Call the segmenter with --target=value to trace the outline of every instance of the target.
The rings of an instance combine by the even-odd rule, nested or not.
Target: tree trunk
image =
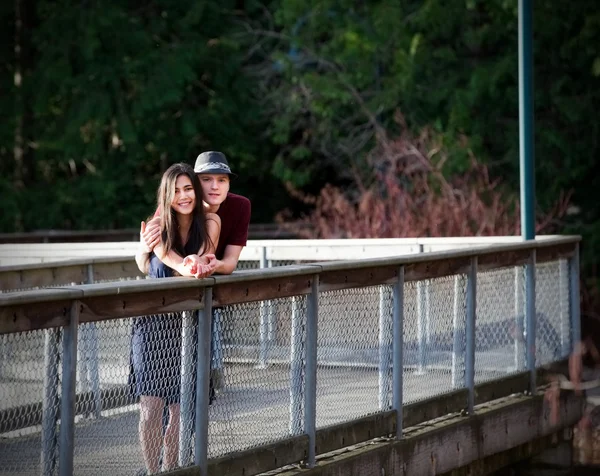
[[[22,29],[21,0],[15,0],[15,35],[14,42],[15,64],[14,71],[15,101],[15,109],[14,152],[14,189],[16,194],[20,195],[24,187],[24,166],[23,162],[24,150],[23,130],[24,116],[24,108],[22,78]],[[23,218],[20,210],[18,210],[15,217],[14,231],[17,232],[23,231]]]

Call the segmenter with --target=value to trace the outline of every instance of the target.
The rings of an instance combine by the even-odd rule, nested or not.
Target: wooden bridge
[[[563,396],[558,421],[553,422],[543,396],[542,367],[562,362],[579,338],[578,237],[544,237],[525,243],[509,236],[482,240],[359,240],[255,242],[246,247],[240,272],[201,280],[178,278],[159,280],[141,279],[131,258],[135,243],[91,244],[85,256],[82,244],[42,249],[40,245],[0,245],[0,261],[10,259],[14,264],[0,267],[0,437],[0,475],[17,474],[133,474],[142,466],[137,433],[138,407],[127,386],[131,318],[150,314],[183,313],[182,376],[196,371],[197,380],[182,378],[180,468],[172,474],[236,474],[248,476],[267,472],[325,474],[440,474],[466,467],[474,474],[486,474],[571,437],[570,428],[582,417],[583,401],[571,394]],[[208,376],[222,376],[216,402],[209,406]],[[211,309],[215,308],[216,357],[209,361]],[[64,262],[61,251],[77,258]],[[343,256],[361,259],[328,261]],[[21,255],[29,264],[15,263]]]

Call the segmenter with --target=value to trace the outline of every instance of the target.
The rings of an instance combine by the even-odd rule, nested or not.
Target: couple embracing
[[[153,278],[180,276],[203,278],[215,273],[230,274],[236,268],[242,249],[246,245],[251,209],[250,201],[246,198],[229,192],[231,178],[235,177],[224,154],[215,150],[199,154],[193,167],[184,163],[173,164],[164,172],[157,193],[157,210],[151,219],[141,224],[139,248],[135,258],[140,271]],[[179,439],[179,410],[181,373],[181,318],[174,315],[158,315],[137,318],[133,329],[131,358],[135,393],[140,399],[139,435],[146,468],[141,472],[148,475],[160,471],[160,461],[165,471],[177,466]],[[169,411],[168,422],[163,432],[163,410],[166,405]]]

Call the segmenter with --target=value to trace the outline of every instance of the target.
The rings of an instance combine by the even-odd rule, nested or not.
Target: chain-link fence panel
[[[0,335],[0,351],[2,355],[0,362],[0,475],[41,475],[43,467],[49,474],[55,471],[58,451],[57,441],[58,437],[57,428],[59,412],[61,344],[61,333],[59,329],[51,329],[3,335]]]
[[[296,297],[233,305],[214,310],[213,321],[213,355],[211,364],[213,379],[217,388],[215,400],[209,411],[209,458],[270,443],[288,437],[292,429],[292,422],[302,421],[304,325],[306,313],[306,297]]]
[[[373,286],[365,288],[358,288],[324,292],[319,294],[317,388],[317,400],[316,404],[317,428],[355,419],[390,407],[391,375],[392,315],[391,290],[386,286]]]
[[[239,260],[235,269],[238,270],[242,270],[259,269],[260,267],[260,261],[256,260],[243,260],[245,261]]]
[[[192,452],[196,383],[197,313],[193,311],[83,324],[78,328],[78,344],[74,444],[74,474],[93,475],[109,471],[115,475],[130,475],[147,468],[152,472],[192,463]],[[1,336],[2,353],[11,355],[10,359],[2,359],[0,370],[0,434],[0,474],[42,474],[41,467],[47,468],[45,474],[55,474],[59,444],[60,399],[62,379],[62,328]]]
[[[304,264],[308,263],[308,262],[296,260],[272,260],[269,262],[270,267],[276,267],[292,265],[299,264]]]
[[[571,339],[570,324],[568,264],[566,260],[536,264],[536,314],[537,318],[536,327],[536,366],[541,366],[568,356],[571,348]]]
[[[405,283],[404,298],[404,403],[425,399],[464,386],[464,295],[462,282],[464,278],[459,275]],[[456,282],[461,283],[460,288],[456,287]]]
[[[525,366],[525,344],[523,332],[524,318],[524,295],[525,291],[522,266],[515,268],[511,267],[487,271],[477,272],[477,291],[475,337],[475,382],[479,383],[501,377],[509,373],[524,370]]]
[[[145,469],[150,473],[190,463],[195,409],[197,342],[197,312],[190,312],[140,316],[135,318],[80,325],[79,331],[78,366],[78,417],[75,431],[74,474],[95,474],[109,470],[113,474],[134,474]]]

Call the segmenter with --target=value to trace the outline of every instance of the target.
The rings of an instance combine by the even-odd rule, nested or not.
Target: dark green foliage
[[[231,38],[236,28],[232,12],[234,2],[225,2],[164,0],[156,2],[85,1],[79,2],[37,0],[30,6],[39,25],[21,38],[34,55],[17,94],[10,80],[0,84],[6,103],[12,95],[13,104],[1,111],[11,111],[0,136],[4,177],[13,175],[16,169],[12,149],[16,120],[23,113],[27,165],[23,170],[23,187],[9,180],[1,183],[6,212],[0,223],[1,230],[119,228],[135,226],[153,210],[154,195],[160,174],[169,164],[179,161],[193,162],[200,150],[219,149],[229,154],[240,176],[266,169],[261,156],[262,146],[254,140],[261,128],[256,107],[249,99],[250,81],[240,71],[245,51]],[[8,47],[2,56],[5,70],[18,67]],[[1,10],[9,25],[14,25],[14,10]],[[9,31],[5,45],[15,45]],[[235,189],[245,193],[243,179]]]
[[[0,3],[0,192],[2,197],[1,232],[41,229],[93,229],[134,227],[152,211],[159,174],[174,161],[193,161],[199,151],[218,148],[228,154],[240,176],[232,188],[253,200],[253,222],[269,222],[280,209],[300,206],[284,193],[286,182],[316,195],[327,182],[343,187],[358,177],[369,181],[368,156],[382,133],[393,138],[406,126],[414,131],[431,126],[440,137],[448,158],[442,170],[449,175],[469,169],[471,154],[486,162],[493,176],[501,177],[515,195],[518,191],[518,101],[517,0],[312,0],[232,1],[187,0],[121,1],[18,0]],[[587,271],[600,257],[600,208],[595,204],[599,177],[600,39],[600,12],[593,1],[534,3],[536,196],[541,213],[547,211],[562,191],[572,190],[573,212],[565,223],[558,224],[565,233],[583,233]],[[23,21],[19,37],[16,27],[17,16]],[[21,72],[22,83],[15,85],[15,72]],[[15,146],[20,144],[23,156],[15,155]]]

